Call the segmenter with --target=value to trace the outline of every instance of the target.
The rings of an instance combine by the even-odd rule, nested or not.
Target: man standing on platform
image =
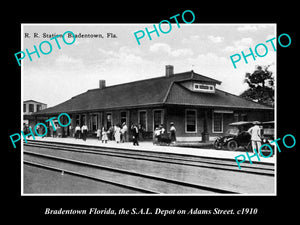
[[[138,133],[139,135],[138,129],[136,125],[132,124],[131,129],[132,136],[133,140],[133,145],[135,145],[139,146],[138,139]]]
[[[260,124],[258,123],[260,122],[256,121],[252,123],[255,125],[248,130],[248,131],[251,135],[251,140],[253,153],[256,153],[254,152],[255,150],[254,151],[255,148],[257,152],[259,152],[261,145],[261,129],[258,125]]]
[[[87,124],[84,124],[81,129],[82,133],[83,140],[86,141],[87,133],[88,129],[86,125]]]
[[[75,128],[75,139],[79,139],[80,137],[79,138],[80,134],[80,126],[77,124]]]
[[[121,142],[123,143],[128,141],[127,132],[128,134],[128,128],[126,124],[126,123],[125,121],[122,125],[121,134],[122,132],[122,141]]]
[[[174,144],[176,140],[176,129],[173,122],[171,122],[170,125],[170,135],[171,143]]]

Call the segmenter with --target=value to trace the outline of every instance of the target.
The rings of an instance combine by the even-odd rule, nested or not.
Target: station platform
[[[235,157],[239,155],[245,155],[247,162],[248,160],[245,151],[239,151],[217,150],[210,147],[213,145],[209,144],[201,143],[196,146],[195,143],[190,145],[190,147],[186,147],[188,145],[179,143],[174,146],[171,145],[169,146],[153,145],[153,143],[149,141],[145,141],[139,142],[139,146],[134,146],[132,142],[118,143],[114,141],[109,141],[106,143],[104,143],[100,140],[88,138],[86,141],[69,137],[64,138],[52,137],[45,137],[43,138],[39,137],[35,137],[35,141],[57,142],[73,144],[104,147],[110,148],[123,149],[127,149],[135,151],[149,151],[169,153],[184,155],[190,155],[206,157],[215,158],[225,159],[229,159],[235,161]],[[271,157],[267,158],[259,157],[260,161],[255,157],[251,158],[251,161],[255,163],[266,163],[275,164],[276,160],[276,152],[275,155]],[[33,140],[32,137],[28,137],[28,140]],[[251,156],[254,153],[247,153]],[[242,160],[242,157],[237,158]],[[185,147],[180,147],[184,145]]]

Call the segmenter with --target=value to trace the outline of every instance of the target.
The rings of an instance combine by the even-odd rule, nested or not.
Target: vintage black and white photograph
[[[21,52],[16,57],[16,66],[21,65],[22,110],[22,160],[21,191],[23,195],[144,195],[254,196],[277,195],[276,135],[276,88],[277,80],[276,49],[287,43],[288,37],[282,36],[282,43],[278,44],[275,23],[252,24],[234,23],[190,23],[169,21],[162,23],[112,24],[38,24],[22,23],[21,28]]]

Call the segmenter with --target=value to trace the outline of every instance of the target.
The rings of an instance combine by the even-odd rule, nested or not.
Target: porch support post
[[[169,108],[165,107],[163,109],[163,125],[166,130],[167,133],[169,129],[168,128],[168,113],[167,115],[168,111],[168,109]]]
[[[202,138],[202,142],[208,142],[209,140],[209,135],[207,126],[208,118],[207,114],[207,110],[204,111],[203,127]]]

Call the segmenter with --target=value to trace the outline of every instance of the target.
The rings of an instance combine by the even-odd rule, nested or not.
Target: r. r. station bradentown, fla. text
[[[24,59],[26,56],[26,52],[29,59],[31,62],[32,60],[32,59],[31,55],[36,54],[38,58],[40,58],[40,54],[39,53],[40,51],[43,55],[47,55],[51,53],[53,49],[51,42],[47,41],[42,41],[39,45],[39,51],[38,50],[36,46],[37,45],[33,45],[34,51],[30,52],[29,51],[27,47],[25,51],[21,51],[14,54],[19,66],[21,66],[21,65],[20,61]],[[67,45],[71,45],[75,42],[76,38],[74,33],[71,31],[67,31],[62,34],[63,35],[58,35],[51,38],[49,39],[51,40],[55,40],[55,42],[57,46],[58,49],[61,49],[61,47],[57,38],[60,37],[62,37],[63,42]],[[67,42],[65,36],[65,35],[69,33],[70,33],[73,38],[74,39],[70,42]],[[17,56],[20,55],[20,57]]]

